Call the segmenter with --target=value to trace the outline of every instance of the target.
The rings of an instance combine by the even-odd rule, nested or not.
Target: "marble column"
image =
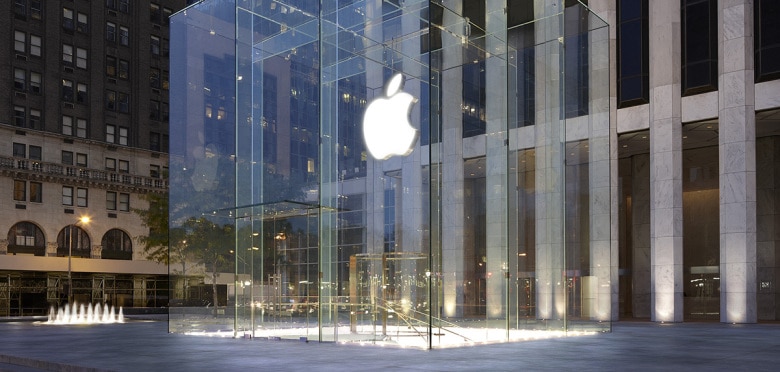
[[[564,277],[563,254],[564,239],[563,232],[564,172],[563,144],[565,140],[564,123],[561,117],[562,87],[560,72],[563,67],[561,57],[563,45],[559,42],[562,13],[559,13],[562,2],[536,3],[535,6],[536,18],[540,20],[535,24],[535,35],[538,42],[535,53],[536,100],[535,151],[535,164],[536,174],[535,187],[536,207],[535,211],[536,261],[536,293],[537,315],[538,319],[559,320],[564,318],[566,311],[566,298]]]
[[[486,62],[486,145],[486,225],[487,283],[487,313],[489,318],[498,318],[507,316],[506,301],[507,287],[510,280],[507,243],[507,165],[508,157],[507,98],[508,84],[507,77],[506,30],[506,0],[486,0],[486,21],[487,35],[486,46],[488,55]]]
[[[678,1],[650,1],[649,6],[649,41],[650,69],[649,73],[650,95],[650,177],[651,225],[651,320],[662,322],[679,322],[683,320],[683,260],[682,173],[681,108],[681,89],[680,84],[681,66],[680,9]]]
[[[719,33],[718,53],[719,63],[719,128],[720,246],[720,275],[721,289],[720,318],[722,322],[735,323],[753,323],[757,321],[756,286],[756,173],[754,71],[753,66],[753,22],[752,1],[746,0],[718,1]]]
[[[404,252],[422,252],[423,232],[422,189],[423,178],[422,161],[423,157],[418,136],[414,151],[407,156],[402,158],[402,190],[402,205],[397,206],[396,216],[402,216],[399,224],[401,234],[399,238]],[[403,90],[417,98],[421,97],[421,84],[420,79],[427,76],[428,71],[423,71],[424,66],[417,62],[407,58],[403,64],[403,72],[409,78]],[[420,27],[418,14],[405,11],[401,20],[402,35],[413,35]],[[417,56],[421,48],[419,38],[414,38],[396,46],[406,56]],[[418,102],[412,107],[411,120],[419,131],[421,121],[422,105],[428,105],[428,102]]]
[[[619,218],[611,218],[619,214],[619,198],[620,200],[618,169],[618,148],[616,110],[617,104],[616,95],[617,89],[616,58],[608,58],[616,55],[617,35],[617,27],[609,27],[598,32],[606,33],[606,37],[595,39],[590,52],[594,70],[598,65],[596,77],[600,80],[598,84],[606,88],[607,92],[598,94],[600,111],[606,110],[609,132],[606,136],[608,148],[609,167],[607,171],[609,175],[604,181],[609,180],[609,186],[607,197],[609,197],[609,209],[606,216],[610,237],[608,237],[610,244],[609,253],[610,261],[609,282],[609,294],[612,320],[618,320],[619,316]],[[587,3],[591,10],[609,25],[616,25],[617,16],[617,2],[609,0],[592,0]]]
[[[442,270],[441,275],[442,295],[442,316],[447,317],[463,317],[465,268],[464,262],[464,181],[462,111],[462,68],[463,58],[460,38],[456,36],[462,34],[464,29],[462,18],[449,11],[444,11],[443,25],[449,32],[441,32],[443,48],[441,78],[440,103],[442,123],[442,136],[441,143],[446,145],[438,147],[441,164],[441,250]],[[443,0],[444,6],[457,12],[461,11],[462,2],[453,0]]]
[[[601,28],[594,22],[588,36],[589,89],[588,140],[589,149],[588,186],[590,234],[590,271],[597,281],[595,307],[591,313],[592,319],[603,321],[617,320],[618,308],[618,267],[617,246],[612,244],[612,207],[617,208],[611,201],[617,199],[617,180],[611,178],[611,168],[617,166],[617,154],[610,142],[615,132],[611,130],[609,105],[610,95],[610,64],[609,55],[610,41],[609,28],[604,24]]]

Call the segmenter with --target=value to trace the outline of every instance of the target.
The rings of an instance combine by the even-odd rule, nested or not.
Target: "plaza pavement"
[[[523,371],[566,370],[579,371],[780,371],[780,324],[758,324],[738,325],[715,323],[693,323],[659,324],[647,322],[615,322],[612,333],[601,333],[593,335],[433,350],[403,349],[387,347],[292,341],[275,341],[191,336],[167,333],[167,323],[163,321],[132,321],[128,323],[86,326],[52,326],[33,321],[4,318],[0,322],[0,371],[223,371]]]

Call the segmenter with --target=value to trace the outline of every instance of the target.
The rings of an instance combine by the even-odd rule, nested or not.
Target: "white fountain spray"
[[[52,324],[97,324],[120,323],[124,323],[123,309],[120,306],[118,314],[114,306],[110,306],[106,303],[101,306],[101,304],[80,304],[74,303],[71,305],[66,305],[58,309],[53,306],[50,309],[47,323]]]

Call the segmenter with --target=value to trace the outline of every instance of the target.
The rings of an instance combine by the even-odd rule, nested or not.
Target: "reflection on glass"
[[[193,5],[172,18],[172,64],[187,67],[171,71],[171,130],[181,134],[171,142],[171,230],[180,234],[172,246],[170,331],[249,337],[406,345],[428,348],[556,335],[562,332],[609,329],[611,298],[609,248],[609,224],[602,221],[609,196],[600,176],[608,172],[608,103],[608,82],[602,66],[587,64],[591,53],[607,53],[607,45],[595,42],[609,33],[606,25],[575,3],[559,14],[548,8],[518,24],[515,16],[468,2],[445,5],[413,0],[374,2],[369,1],[310,3],[294,1],[261,2],[214,0]],[[408,116],[421,137],[407,154],[378,161],[370,156],[363,141],[362,118],[369,102],[385,95],[385,83],[396,74],[404,76],[403,93],[417,99]],[[565,35],[549,35],[540,29],[557,29],[563,21]],[[578,52],[560,60],[565,50],[559,39]],[[564,82],[556,71],[574,75]],[[573,91],[562,89],[573,81]]]

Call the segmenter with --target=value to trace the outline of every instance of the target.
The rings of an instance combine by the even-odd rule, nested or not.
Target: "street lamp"
[[[69,239],[68,262],[68,304],[71,305],[73,300],[72,285],[72,260],[73,238],[74,229],[80,222],[85,224],[91,221],[89,217],[84,216],[80,218],[77,222],[69,226]]]

